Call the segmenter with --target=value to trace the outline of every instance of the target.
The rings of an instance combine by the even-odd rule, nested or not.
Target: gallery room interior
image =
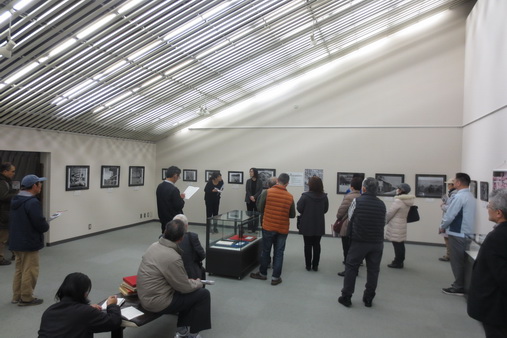
[[[0,279],[2,324],[10,323],[10,337],[34,336],[43,310],[51,304],[54,293],[66,274],[83,270],[93,278],[92,301],[99,301],[115,290],[122,275],[135,274],[142,253],[159,235],[155,190],[168,166],[191,170],[187,180],[180,179],[175,185],[183,191],[190,185],[200,188],[185,204],[184,212],[203,243],[206,238],[204,192],[206,171],[220,170],[225,183],[219,211],[244,210],[245,183],[252,166],[301,175],[306,170],[321,170],[330,205],[325,224],[331,225],[344,195],[337,193],[338,173],[390,174],[402,176],[415,192],[416,175],[452,178],[456,172],[467,172],[477,184],[488,183],[491,191],[493,171],[507,170],[505,76],[507,69],[504,21],[507,5],[503,0],[345,1],[158,1],[154,0],[72,1],[17,1],[0,1],[0,151],[4,157],[36,152],[40,159],[39,174],[48,178],[42,193],[44,215],[62,212],[52,223],[45,239],[49,246],[41,250],[41,273],[36,291],[46,300],[42,308],[18,309],[9,304],[13,266],[4,267]],[[409,333],[418,337],[476,337],[482,334],[481,326],[467,316],[464,298],[444,297],[440,291],[452,278],[450,267],[436,260],[443,253],[443,239],[438,233],[441,216],[440,197],[416,197],[422,220],[408,228],[408,269],[395,273],[381,269],[378,311],[368,313],[359,302],[350,310],[339,308],[336,300],[343,282],[335,274],[342,269],[339,240],[332,238],[329,225],[323,245],[327,261],[316,275],[303,270],[301,241],[293,219],[283,274],[288,279],[276,290],[255,280],[216,277],[217,284],[211,287],[214,326],[204,337],[249,337],[278,335],[333,334],[342,329],[343,337],[406,337]],[[125,330],[125,337],[160,337],[168,325],[174,331],[174,318],[168,317],[141,328]],[[475,234],[487,234],[493,226],[478,192]],[[308,314],[309,324],[293,326],[307,305],[312,304],[316,316]],[[227,291],[248,300],[249,304],[232,304],[223,297]],[[287,187],[297,201],[305,189],[302,183]],[[301,287],[317,283],[323,288],[302,296]],[[391,244],[386,242],[382,267],[391,259]],[[389,207],[393,197],[380,197]],[[80,177],[70,184],[69,174]]]

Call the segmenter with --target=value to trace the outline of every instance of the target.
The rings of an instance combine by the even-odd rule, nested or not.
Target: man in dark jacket
[[[47,179],[43,177],[40,178],[35,175],[26,175],[21,182],[21,192],[12,198],[9,219],[10,234],[9,245],[10,250],[14,252],[16,256],[16,261],[15,272],[13,282],[13,297],[11,303],[21,306],[36,305],[42,304],[43,300],[33,297],[33,291],[36,285],[39,271],[39,250],[44,247],[44,233],[48,231],[49,225],[43,216],[41,203],[36,196],[41,192],[42,186],[42,182]]]
[[[507,258],[507,189],[499,189],[491,192],[489,203],[487,207],[489,220],[496,223],[493,230],[488,234],[481,246],[474,264],[470,288],[468,294],[468,312],[469,316],[482,322],[487,338],[500,337],[507,337]]]
[[[10,207],[12,197],[17,194],[17,190],[13,189],[12,184],[12,179],[14,178],[16,169],[15,166],[8,162],[0,164],[0,265],[10,265],[11,261],[4,259],[4,250],[9,237],[9,233],[8,218]]]
[[[372,307],[372,301],[375,295],[383,250],[384,230],[386,218],[386,207],[384,203],[375,196],[378,190],[378,183],[376,179],[369,177],[362,182],[362,194],[359,198],[354,199],[349,209],[349,217],[348,232],[351,242],[345,264],[345,272],[344,285],[342,291],[342,296],[338,298],[338,302],[347,307],[351,307],[351,298],[355,288],[355,282],[359,267],[364,258],[366,259],[367,271],[367,280],[363,297],[364,304],[368,307]]]
[[[181,169],[175,166],[171,166],[166,171],[166,179],[158,185],[156,192],[158,216],[161,224],[161,232],[164,233],[166,224],[179,214],[183,214],[183,211],[185,194],[180,194],[179,190],[174,184],[180,179]]]

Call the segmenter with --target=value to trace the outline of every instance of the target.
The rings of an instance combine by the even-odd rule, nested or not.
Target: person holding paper
[[[205,194],[204,198],[206,207],[206,216],[207,218],[218,215],[221,195],[222,190],[224,185],[221,173],[217,171],[218,172],[213,172],[208,181],[206,185],[204,190]]]
[[[163,237],[149,247],[143,255],[137,274],[137,291],[142,307],[148,311],[163,314],[178,314],[176,337],[198,337],[200,331],[211,329],[211,302],[209,290],[203,288],[203,284],[200,279],[189,279],[182,258],[183,251],[178,245],[182,242],[186,229],[185,223],[179,219],[175,219],[167,224]]]
[[[156,192],[158,216],[161,224],[161,232],[164,233],[166,224],[174,218],[178,214],[183,214],[183,209],[185,202],[185,194],[180,193],[179,189],[174,184],[179,180],[182,170],[175,166],[170,166],[166,171],[166,179],[158,185]]]
[[[96,304],[92,305],[89,304],[88,296],[91,289],[91,281],[87,275],[79,272],[68,274],[54,297],[60,301],[52,305],[43,313],[39,333],[38,331],[39,338],[77,337],[81,337],[85,338],[92,337],[94,333],[121,330],[121,311],[118,305],[116,296],[111,296],[106,300],[107,308],[104,313],[101,306]]]

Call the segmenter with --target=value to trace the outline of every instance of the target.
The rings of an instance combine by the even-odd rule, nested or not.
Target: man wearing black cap
[[[48,231],[49,225],[43,215],[41,203],[36,197],[41,191],[42,187],[42,181],[46,180],[45,176],[40,178],[35,175],[26,175],[21,182],[21,192],[12,198],[9,219],[10,232],[9,249],[15,253],[16,257],[15,272],[13,280],[13,297],[11,303],[19,306],[40,305],[44,300],[33,297],[33,292],[36,285],[39,271],[39,250],[44,247],[44,233]]]

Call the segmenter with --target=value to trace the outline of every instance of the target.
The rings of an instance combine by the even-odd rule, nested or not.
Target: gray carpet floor
[[[386,243],[377,292],[372,308],[366,308],[361,301],[365,280],[365,268],[361,266],[351,309],[336,303],[344,280],[336,274],[343,269],[341,243],[339,239],[327,237],[322,238],[322,254],[319,272],[307,272],[304,265],[302,236],[290,234],[288,238],[282,275],[283,283],[272,287],[268,281],[253,280],[247,276],[241,280],[216,276],[210,276],[217,284],[208,287],[212,298],[212,329],[201,333],[204,338],[228,337],[233,338],[278,337],[334,337],[349,338],[366,337],[415,338],[423,337],[450,338],[483,337],[483,330],[479,323],[466,315],[466,298],[442,294],[441,288],[450,286],[453,279],[449,263],[437,261],[444,251],[442,247],[407,244],[407,258],[403,270],[390,269],[386,266],[394,257],[391,243]],[[159,223],[152,222],[45,248],[40,253],[40,274],[35,296],[44,299],[44,304],[30,307],[20,307],[11,304],[11,287],[14,265],[0,267],[0,337],[17,338],[36,337],[43,311],[54,302],[54,294],[67,274],[77,271],[87,274],[93,282],[90,300],[95,303],[117,292],[123,276],[136,274],[142,253],[159,235]],[[124,337],[174,337],[175,316],[164,316],[140,328],[126,328]],[[204,247],[205,231],[204,226],[192,225],[190,230],[198,233]],[[105,332],[94,337],[110,337]]]

